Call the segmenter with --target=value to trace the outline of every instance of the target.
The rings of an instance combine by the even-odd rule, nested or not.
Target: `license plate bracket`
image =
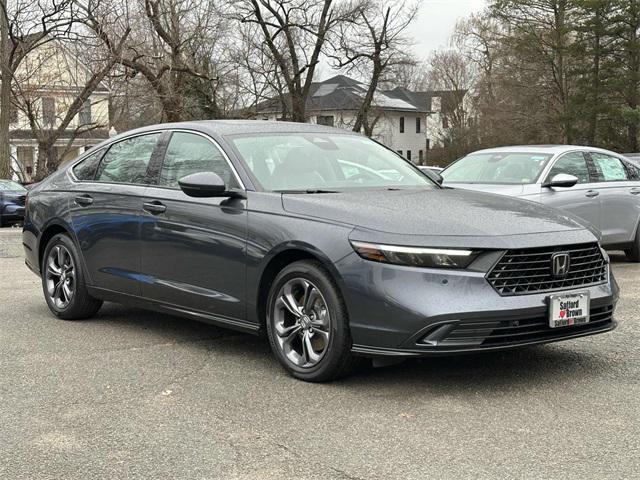
[[[577,292],[579,293],[560,295],[553,295],[549,297],[549,324],[550,328],[559,328],[584,324],[590,322],[590,296],[589,292]]]

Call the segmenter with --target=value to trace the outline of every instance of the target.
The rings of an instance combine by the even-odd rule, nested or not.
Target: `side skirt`
[[[187,309],[183,307],[118,292],[102,288],[87,286],[87,290],[91,296],[102,300],[159,312],[178,316],[201,322],[256,335],[260,334],[260,325],[242,320],[213,315],[209,313]]]

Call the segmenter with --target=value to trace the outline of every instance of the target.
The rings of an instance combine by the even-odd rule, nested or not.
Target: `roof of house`
[[[337,75],[321,82],[315,82],[311,84],[310,95],[306,107],[307,112],[315,112],[339,110],[359,110],[367,90],[367,85],[344,75]],[[381,90],[376,93],[372,103],[374,107],[392,111],[403,111],[421,113],[427,113],[432,111],[432,97],[450,96],[450,92],[430,91],[416,92],[400,87],[391,90]],[[260,113],[281,113],[281,104],[279,98],[273,98],[258,105],[256,109]]]

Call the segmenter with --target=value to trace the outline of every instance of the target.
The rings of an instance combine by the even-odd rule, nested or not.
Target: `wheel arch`
[[[262,328],[266,325],[266,306],[267,300],[271,286],[279,272],[287,266],[295,262],[305,260],[314,260],[319,262],[329,273],[336,282],[340,289],[342,286],[341,277],[332,261],[321,251],[309,244],[301,243],[288,243],[273,250],[265,259],[263,263],[263,267],[260,272],[258,286],[255,299],[255,307],[257,318]]]
[[[42,232],[39,237],[38,246],[38,268],[41,270],[43,256],[47,245],[54,236],[58,234],[66,234],[77,244],[75,237],[70,226],[61,221],[55,220],[48,223],[42,230]]]

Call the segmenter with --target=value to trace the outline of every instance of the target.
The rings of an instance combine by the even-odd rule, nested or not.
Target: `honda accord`
[[[279,362],[296,378],[311,381],[328,381],[348,372],[358,357],[409,357],[495,350],[573,338],[613,330],[618,289],[596,231],[571,214],[530,202],[483,193],[442,188],[391,150],[359,134],[317,125],[253,121],[204,121],[150,126],[117,136],[99,145],[34,188],[28,195],[23,239],[27,265],[40,276],[45,299],[53,315],[69,321],[95,316],[104,300],[128,304],[253,333],[265,333]]]

